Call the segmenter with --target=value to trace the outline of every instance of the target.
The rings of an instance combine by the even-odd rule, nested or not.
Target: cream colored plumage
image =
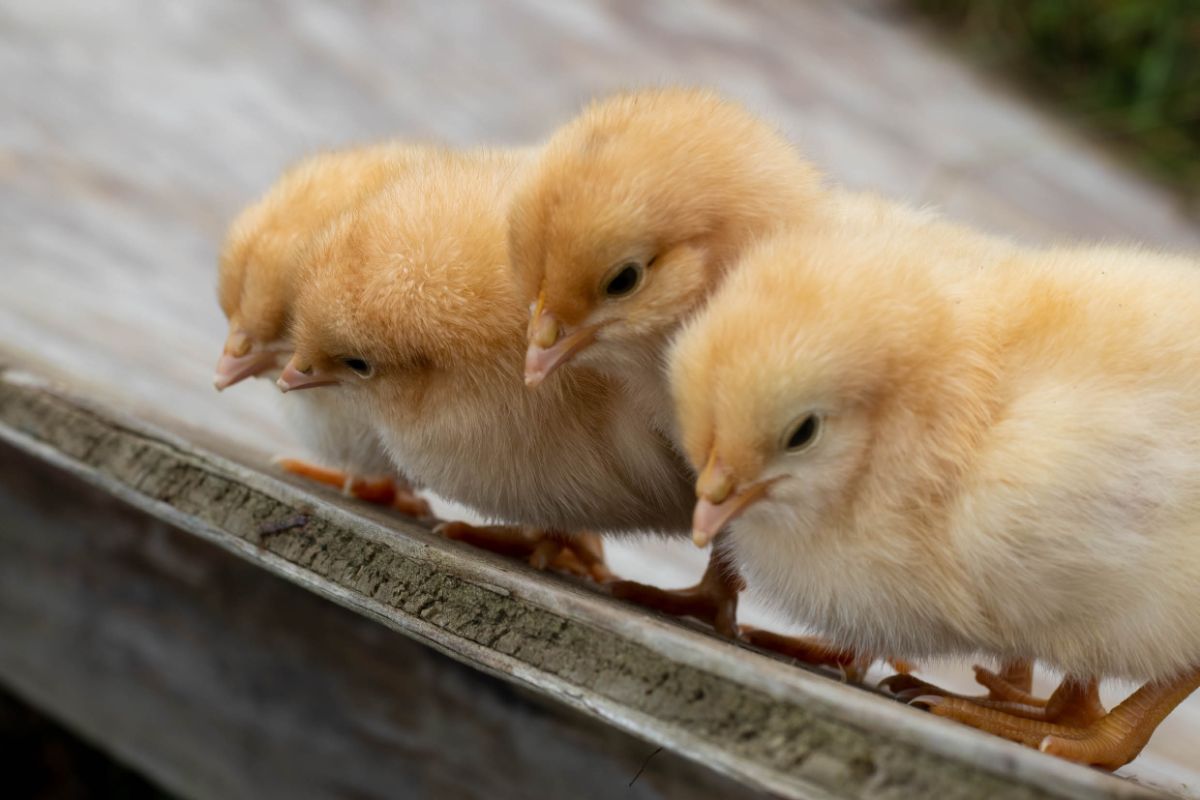
[[[294,325],[296,355],[280,381],[290,388],[344,396],[362,418],[372,422],[392,457],[429,489],[501,521],[569,531],[687,530],[692,496],[689,472],[669,443],[632,412],[612,381],[586,370],[556,376],[538,393],[529,392],[522,381],[526,312],[512,284],[505,251],[505,210],[514,180],[529,155],[510,151],[444,151],[409,169],[387,188],[329,226],[310,252]]]
[[[681,334],[671,354],[672,384],[687,454],[702,471],[694,525],[703,538],[732,520],[731,546],[753,585],[793,618],[816,625],[847,647],[912,657],[985,654],[1000,659],[1042,659],[1078,681],[1118,676],[1151,684],[1098,725],[1116,726],[1114,714],[1134,715],[1146,737],[1114,751],[1090,733],[1042,726],[1015,738],[1071,757],[1115,767],[1136,755],[1156,720],[1138,710],[1153,697],[1163,714],[1188,691],[1200,664],[1200,387],[1200,262],[1133,249],[1065,248],[1034,252],[996,246],[974,254],[968,240],[948,243],[921,227],[881,225],[870,231],[848,227],[783,234],[753,249],[710,304]],[[817,432],[802,427],[812,414]]]

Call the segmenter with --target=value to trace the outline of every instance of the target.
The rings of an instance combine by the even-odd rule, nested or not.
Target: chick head
[[[295,231],[290,231],[278,210],[288,202],[274,192],[257,204],[245,210],[232,225],[219,257],[218,299],[230,326],[214,379],[215,388],[222,390],[247,378],[276,367],[286,351],[285,336],[289,318],[292,292],[291,278],[295,261]]]
[[[708,306],[680,333],[669,354],[671,382],[685,452],[699,471],[692,538],[702,547],[736,516],[775,516],[779,526],[803,531],[846,504],[868,464],[884,448],[897,446],[899,440],[883,427],[892,410],[921,389],[927,358],[936,359],[939,336],[953,338],[929,281],[890,259],[886,237],[872,243],[847,237],[820,243],[811,235],[782,235],[756,245]]]
[[[372,146],[318,154],[303,160],[285,172],[260,200],[242,212],[231,226],[219,258],[218,300],[229,322],[229,332],[213,383],[219,391],[251,376],[281,366],[290,348],[287,339],[299,272],[303,269],[306,248],[313,236],[354,203],[385,185],[396,173],[423,156],[430,148],[404,143],[388,143]]]
[[[515,156],[444,151],[430,157],[370,199],[330,224],[310,249],[292,325],[293,355],[277,383],[283,391],[333,386],[356,393],[369,404],[419,416],[426,403],[437,403],[438,389],[451,382],[467,392],[472,381],[484,381],[502,367],[498,354],[509,350],[519,360],[521,315],[505,265],[503,210],[496,205],[515,168]],[[513,380],[507,369],[503,379]]]
[[[520,290],[531,311],[525,381],[534,386],[564,362],[579,355],[595,365],[619,368],[624,361],[657,355],[680,321],[701,304],[720,274],[742,246],[812,200],[819,186],[816,173],[775,130],[740,106],[706,90],[660,89],[622,94],[596,102],[552,136],[516,194],[509,216],[509,254]]]

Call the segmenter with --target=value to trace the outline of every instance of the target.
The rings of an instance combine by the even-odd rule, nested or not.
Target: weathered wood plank
[[[746,788],[665,750],[646,762],[656,748],[538,696],[470,669],[113,498],[110,494],[7,444],[0,444],[0,571],[0,679],[182,797],[241,798],[526,798],[530,796],[593,798],[721,798],[749,794]]]
[[[88,482],[174,526],[197,534],[256,564],[485,671],[499,675],[726,774],[749,787],[787,797],[1147,797],[1155,794],[1131,783],[1061,762],[968,729],[947,737],[944,722],[876,696],[641,613],[570,583],[463,550],[411,525],[387,527],[324,499],[101,409],[90,408],[27,377],[8,373],[0,381],[0,439]]]

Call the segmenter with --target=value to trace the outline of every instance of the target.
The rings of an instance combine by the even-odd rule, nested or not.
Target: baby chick
[[[689,469],[672,446],[645,421],[639,422],[616,383],[586,369],[556,376],[538,393],[527,392],[522,378],[526,314],[512,283],[505,251],[505,210],[517,172],[529,159],[525,152],[444,150],[412,166],[382,191],[330,225],[310,251],[294,318],[295,354],[279,380],[280,388],[341,397],[374,426],[392,457],[431,491],[503,521],[563,532],[655,530],[686,534],[694,497]]]
[[[509,250],[522,299],[531,306],[524,377],[532,388],[572,358],[619,381],[639,424],[646,419],[664,436],[674,436],[674,421],[661,358],[678,324],[700,305],[745,245],[786,219],[798,217],[820,197],[819,176],[776,131],[740,107],[709,91],[668,88],[620,94],[594,103],[552,135],[517,192],[509,216]],[[740,580],[715,554],[699,586],[681,592],[664,592],[628,583],[615,587],[616,593],[672,613],[708,616],[719,608],[724,631],[731,634]]]
[[[859,651],[919,657],[984,653],[1006,661],[1041,658],[1068,677],[1049,705],[1081,714],[1005,713],[950,697],[925,698],[930,709],[1075,760],[1115,768],[1135,758],[1160,720],[1200,683],[1200,412],[1200,345],[1193,330],[1200,315],[1200,263],[1131,249],[1083,248],[1030,252],[999,248],[973,255],[918,228],[883,226],[874,231],[790,232],[755,247],[710,303],[682,332],[671,354],[671,378],[685,452],[699,468],[693,536],[701,544],[727,526],[738,564],[784,610]],[[1145,686],[1106,715],[1086,714],[1096,681],[1108,677],[1138,680]]]
[[[219,391],[264,371],[276,375],[291,353],[288,331],[297,289],[296,280],[305,249],[314,233],[363,197],[377,191],[408,165],[425,156],[426,147],[390,143],[312,156],[288,170],[261,200],[243,211],[231,227],[219,259],[218,299],[229,321],[229,332],[213,383]],[[358,497],[393,504],[411,514],[426,516],[428,504],[413,495],[404,481],[394,482],[395,469],[374,432],[360,419],[348,414],[336,396],[313,394],[282,404],[291,429],[330,469],[290,459],[279,461],[286,469],[333,485],[343,485]]]

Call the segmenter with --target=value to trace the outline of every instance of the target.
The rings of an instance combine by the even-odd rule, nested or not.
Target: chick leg
[[[343,471],[324,467],[298,459],[280,458],[276,462],[284,471],[330,486],[340,489],[348,495],[375,504],[389,506],[406,515],[423,519],[431,516],[431,511],[427,502],[415,494],[410,485],[403,481],[389,477],[373,478],[352,475]]]
[[[678,590],[667,590],[631,581],[616,581],[608,586],[613,596],[655,609],[674,616],[692,616],[710,624],[723,636],[737,639],[738,633],[736,618],[738,595],[745,585],[737,571],[725,564],[714,549],[700,582],[694,586]]]
[[[597,534],[587,532],[574,535],[522,526],[477,526],[461,522],[445,522],[436,527],[435,531],[448,538],[503,555],[527,560],[533,568],[553,570],[601,582],[611,580],[612,574],[605,565],[602,540]]]

